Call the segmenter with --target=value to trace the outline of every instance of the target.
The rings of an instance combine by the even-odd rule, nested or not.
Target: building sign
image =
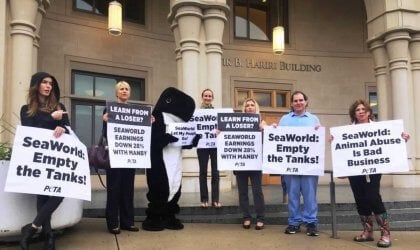
[[[225,67],[246,68],[250,68],[264,70],[277,70],[284,71],[307,72],[313,72],[318,73],[322,71],[322,66],[319,64],[311,64],[293,63],[282,61],[274,61],[260,60],[252,58],[247,58],[243,59],[236,57],[234,58],[222,58],[222,65]]]

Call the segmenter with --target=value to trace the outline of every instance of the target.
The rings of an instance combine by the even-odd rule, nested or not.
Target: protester
[[[264,196],[262,190],[262,170],[252,170],[248,171],[233,171],[236,176],[239,198],[239,204],[241,209],[243,213],[243,229],[249,229],[251,225],[252,216],[251,215],[249,206],[248,187],[248,182],[250,179],[251,183],[255,210],[257,215],[256,216],[257,222],[255,228],[257,230],[262,230],[264,226],[265,209]],[[259,114],[259,106],[256,100],[252,98],[248,98],[244,100],[242,110],[243,113],[254,113]],[[263,120],[260,124],[260,129],[262,130],[266,124]]]
[[[134,192],[135,168],[112,168],[112,167],[106,170],[107,201],[106,204],[106,218],[108,231],[113,234],[119,234],[121,229],[136,232],[140,229],[134,225]],[[118,103],[127,103],[130,97],[131,89],[129,84],[124,81],[120,81],[115,86],[115,92]],[[107,130],[108,114],[106,109],[104,110],[103,121],[102,136],[107,137]]]
[[[32,76],[27,100],[27,104],[21,107],[20,116],[22,125],[53,130],[53,136],[57,138],[64,133],[70,133],[66,127],[69,126],[68,116],[64,105],[59,102],[60,96],[60,92],[57,80],[51,74],[44,72],[38,72]],[[55,241],[51,226],[51,216],[63,200],[63,197],[42,195],[37,195],[37,214],[33,222],[23,226],[21,230],[22,234],[20,245],[22,249],[29,249],[29,244],[32,237],[37,231],[39,227],[42,227],[42,234],[45,240],[44,249],[55,249]]]
[[[355,201],[358,213],[364,230],[359,236],[355,236],[353,241],[361,242],[370,241],[374,241],[373,234],[373,215],[381,229],[381,237],[377,244],[378,247],[387,247],[391,246],[390,227],[387,213],[380,194],[380,186],[381,174],[372,174],[368,175],[350,176],[348,177]],[[349,114],[352,124],[360,124],[373,122],[373,114],[370,105],[365,100],[357,100],[349,107]],[[405,132],[402,132],[401,137],[406,141],[410,138],[409,134]],[[330,141],[334,138],[331,136]]]
[[[285,181],[288,197],[288,209],[289,215],[288,222],[288,226],[285,231],[286,234],[294,234],[300,231],[300,224],[306,224],[307,232],[305,233],[309,236],[318,236],[319,234],[317,228],[318,218],[317,220],[318,207],[316,194],[317,192],[318,176],[306,175],[282,175]],[[306,111],[308,104],[308,97],[301,91],[296,91],[291,95],[292,111],[281,118],[278,125],[281,126],[295,126],[299,127],[306,126],[314,126],[316,130],[320,125],[319,119],[314,115]],[[300,209],[300,197],[302,193],[304,204],[303,214]]]
[[[208,162],[210,157],[211,163],[211,189],[212,205],[216,208],[221,208],[222,205],[219,201],[219,172],[217,169],[217,148],[197,148],[197,153],[199,164],[199,176],[200,192],[201,208],[208,208],[209,206],[208,190],[207,183],[207,176]],[[206,89],[202,91],[202,103],[200,107],[202,109],[214,109],[212,102],[214,98],[213,91],[210,89]]]

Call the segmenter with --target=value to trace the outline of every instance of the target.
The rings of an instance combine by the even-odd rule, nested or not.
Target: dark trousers
[[[52,214],[57,208],[60,204],[64,198],[62,197],[51,196],[41,195],[37,195],[37,215],[33,222],[33,224],[37,226],[37,227],[42,226],[42,232],[47,233],[51,231],[51,216]]]
[[[254,203],[254,207],[256,212],[257,218],[257,222],[264,222],[265,213],[265,209],[264,196],[262,190],[262,171],[235,171],[237,182],[239,198],[239,204],[241,209],[243,213],[243,220],[250,220],[252,217],[250,211],[249,205],[248,188],[248,181],[250,178],[251,182]]]
[[[106,181],[107,189],[106,217],[108,229],[111,229],[119,227],[124,227],[126,228],[134,225],[134,187],[135,169],[119,168],[112,168],[107,170],[107,177]]]
[[[357,208],[359,215],[363,215],[368,216],[372,214],[381,214],[386,212],[380,193],[380,186],[381,174],[376,174],[367,176],[363,175],[359,176],[352,176],[348,177],[350,184],[355,200]]]
[[[211,190],[212,202],[219,202],[219,172],[217,169],[217,148],[201,148],[197,149],[197,153],[199,164],[199,174],[200,192],[201,202],[206,202],[210,199],[208,197],[207,176],[208,161],[210,157],[211,163]]]

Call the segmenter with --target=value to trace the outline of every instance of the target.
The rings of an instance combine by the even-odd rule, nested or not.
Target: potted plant
[[[12,151],[10,145],[7,143],[0,143],[0,161],[9,161],[11,157],[11,153]]]
[[[4,119],[4,118],[3,114],[0,118],[0,139],[4,139],[7,135],[9,139],[10,138],[14,136],[15,127]],[[12,151],[12,147],[9,143],[1,142],[0,143],[0,161],[10,161]]]

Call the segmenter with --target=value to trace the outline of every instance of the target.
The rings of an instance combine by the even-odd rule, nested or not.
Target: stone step
[[[205,209],[197,207],[182,207],[178,216],[184,223],[207,223],[230,224],[240,224],[242,221],[242,214],[238,206],[225,206],[220,209],[211,208]],[[384,204],[388,209],[389,217],[391,224],[393,230],[420,230],[420,208],[418,201],[412,201],[408,202],[390,202]],[[336,216],[337,226],[337,230],[360,230],[360,224],[359,219],[354,203],[348,203],[346,204],[337,204]],[[286,203],[278,205],[266,205],[266,224],[287,225],[287,219],[288,215]],[[329,204],[319,204],[319,214],[318,212],[319,226],[322,229],[330,229],[332,221],[331,213]],[[84,209],[83,217],[103,218],[105,213],[104,209]],[[143,221],[145,217],[145,208],[135,208],[135,221]],[[250,210],[253,211],[252,205]]]

